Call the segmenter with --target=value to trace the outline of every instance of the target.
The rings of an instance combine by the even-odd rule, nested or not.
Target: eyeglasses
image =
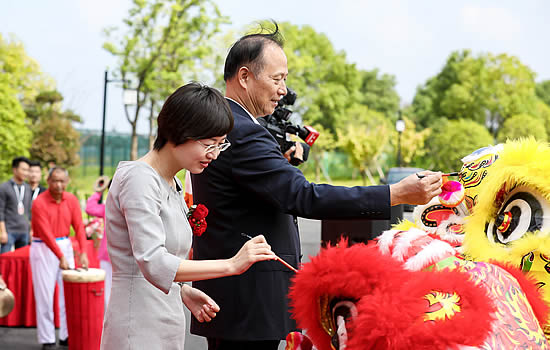
[[[217,149],[220,152],[227,150],[230,146],[231,145],[229,141],[226,140],[225,142],[218,145],[206,145],[201,142],[197,140],[194,140],[198,143],[204,147],[205,147],[205,154],[211,153]]]

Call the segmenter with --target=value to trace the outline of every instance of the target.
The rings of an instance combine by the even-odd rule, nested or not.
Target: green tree
[[[433,131],[430,138],[428,138],[426,143],[428,151],[429,163],[427,161],[424,167],[446,172],[457,171],[461,164],[461,158],[482,147],[492,144],[494,139],[487,129],[474,121],[465,119],[447,121],[449,120],[442,119],[433,126]]]
[[[106,50],[119,58],[117,69],[117,75],[124,80],[132,79],[132,84],[138,93],[137,105],[132,108],[125,105],[125,114],[131,126],[132,137],[131,148],[131,159],[137,159],[137,121],[143,107],[149,107],[150,128],[154,125],[155,108],[177,87],[183,84],[185,70],[193,70],[196,63],[211,51],[204,43],[218,30],[219,24],[226,21],[212,0],[133,0],[133,5],[124,21],[124,31],[115,28],[106,30],[109,41],[103,45]],[[124,84],[127,89],[130,84]]]
[[[9,38],[4,38],[0,33],[0,75],[5,75],[10,77],[7,81],[8,86],[16,92],[16,96],[24,106],[33,103],[35,97],[41,91],[51,89],[55,86],[52,79],[42,72],[38,63],[33,59],[27,55],[23,44],[13,36]]]
[[[539,99],[536,104],[534,116],[536,116],[541,122],[545,129],[547,134],[546,137],[547,140],[550,140],[550,106],[545,103],[541,100]]]
[[[353,166],[358,169],[362,177],[364,186],[368,177],[371,184],[376,184],[371,171],[372,168],[380,169],[378,161],[381,156],[389,144],[389,139],[393,129],[388,119],[382,113],[369,110],[365,105],[356,105],[347,110],[346,117],[355,121],[354,123],[344,122],[344,126],[336,128],[340,147],[348,156]]]
[[[70,110],[61,110],[62,95],[57,91],[46,91],[40,93],[35,99],[35,103],[26,109],[28,119],[33,135],[30,151],[31,158],[38,160],[45,164],[52,162],[58,165],[66,167],[72,167],[79,164],[80,135],[73,126],[73,122],[81,122],[81,118]]]
[[[18,156],[28,156],[28,150],[31,138],[31,134],[25,122],[25,115],[22,107],[16,96],[16,91],[9,86],[7,75],[0,74],[0,125],[2,126],[0,129],[0,178],[4,180],[11,176],[11,163],[12,159]]]
[[[441,72],[436,76],[430,79],[422,86],[418,88],[417,93],[413,101],[413,108],[417,122],[424,127],[430,126],[442,117],[453,120],[460,119],[468,119],[487,126],[495,136],[503,122],[508,118],[521,113],[532,114],[536,103],[534,73],[526,66],[521,63],[518,58],[504,54],[497,55],[489,54],[482,54],[474,57],[469,50],[451,53]]]
[[[405,123],[405,129],[401,136],[401,158],[404,166],[408,166],[414,163],[415,158],[423,157],[427,152],[425,145],[427,139],[431,133],[431,129],[427,128],[420,130],[416,130],[416,125],[413,120],[403,115],[402,119]],[[398,135],[392,136],[390,140],[392,145],[397,149]]]
[[[394,119],[399,109],[400,98],[395,89],[396,81],[394,76],[389,74],[381,74],[377,68],[369,71],[360,71],[361,80],[360,87],[360,103],[366,105],[369,109],[383,113],[389,118]]]
[[[535,89],[537,97],[541,100],[548,106],[550,106],[550,80],[548,80],[537,83]]]
[[[310,26],[305,25],[301,27],[285,22],[280,24],[280,28],[285,40],[285,45],[284,49],[287,56],[289,73],[287,83],[298,95],[296,103],[292,109],[302,118],[304,123],[310,125],[317,124],[334,133],[337,121],[344,116],[344,111],[356,103],[359,99],[359,91],[361,78],[355,65],[347,62],[345,53],[341,51],[336,51],[327,36],[317,32]]]
[[[320,183],[322,173],[327,181],[331,181],[330,175],[328,171],[324,165],[324,160],[327,153],[328,152],[334,149],[337,145],[336,139],[333,133],[332,133],[327,129],[318,124],[313,126],[314,129],[319,132],[320,136],[318,138],[315,142],[310,151],[310,155],[314,160],[316,165],[315,170],[315,181]]]
[[[518,114],[507,119],[503,124],[498,133],[497,141],[501,143],[505,142],[509,139],[512,140],[522,138],[526,138],[531,136],[540,141],[547,141],[547,131],[545,127],[544,122],[540,119],[527,114]]]

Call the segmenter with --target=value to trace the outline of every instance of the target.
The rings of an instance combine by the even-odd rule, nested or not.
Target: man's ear
[[[247,66],[243,66],[241,67],[240,67],[237,73],[237,77],[239,84],[243,89],[247,89],[248,83],[252,73]]]

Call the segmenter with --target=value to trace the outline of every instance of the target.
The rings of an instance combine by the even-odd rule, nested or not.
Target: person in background
[[[31,191],[30,185],[24,181],[28,178],[30,160],[25,157],[18,157],[12,160],[12,167],[13,177],[6,182],[0,185],[0,242],[1,244],[0,253],[10,252],[14,246],[16,249],[25,246],[29,243],[30,233]]]
[[[42,167],[40,161],[30,161],[28,180],[28,182],[31,188],[31,198],[34,202],[38,195],[46,191],[46,188],[41,185],[40,183],[42,179]]]
[[[75,267],[73,248],[69,237],[71,225],[74,230],[82,252],[80,256],[80,265],[86,269],[88,265],[88,259],[85,250],[85,234],[80,205],[78,199],[72,194],[64,191],[69,181],[69,175],[66,169],[59,167],[55,167],[50,170],[47,180],[48,189],[33,202],[32,211],[32,226],[34,234],[30,252],[30,264],[32,272],[32,279],[36,305],[37,329],[38,342],[42,344],[42,349],[56,349],[56,338],[54,322],[53,301],[56,281],[59,289],[58,298],[60,325],[59,336],[59,345],[68,346],[68,336],[62,275],[62,270],[71,269]]]
[[[104,296],[105,310],[106,310],[111,291],[112,277],[112,268],[107,249],[107,240],[104,229],[105,211],[105,205],[103,202],[103,193],[110,185],[110,179],[106,176],[101,176],[96,181],[94,185],[94,193],[87,199],[85,210],[87,214],[95,217],[101,219],[101,227],[103,227],[103,236],[100,242],[98,254],[98,258],[100,262],[100,268],[104,270],[106,274],[105,279]]]

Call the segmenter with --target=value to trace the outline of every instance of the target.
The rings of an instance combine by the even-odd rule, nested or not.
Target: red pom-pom
[[[203,204],[199,204],[191,207],[188,214],[188,219],[190,223],[194,235],[201,236],[205,231],[207,226],[205,218],[208,214],[208,209]]]
[[[202,204],[198,204],[194,211],[193,210],[192,216],[198,219],[200,219],[205,218],[208,214],[208,209]]]

